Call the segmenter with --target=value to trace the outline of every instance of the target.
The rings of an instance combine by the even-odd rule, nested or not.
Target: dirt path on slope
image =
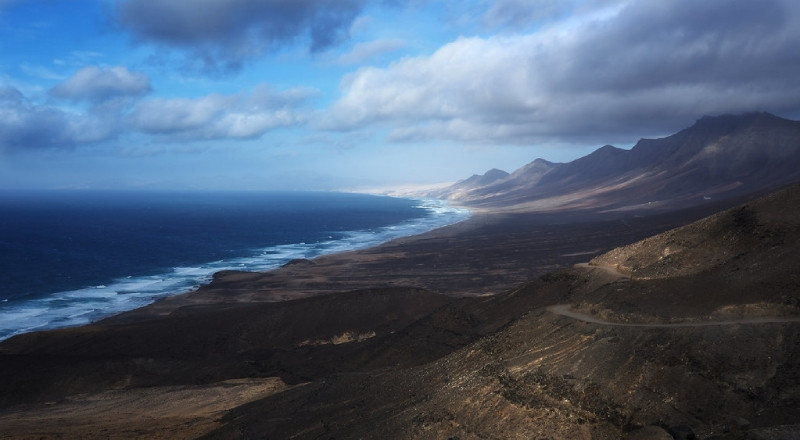
[[[622,323],[603,320],[591,315],[571,310],[569,304],[560,304],[547,307],[546,310],[552,313],[585,322],[600,325],[626,327],[657,328],[703,327],[710,326],[738,325],[745,324],[791,323],[800,322],[800,317],[764,317],[744,318],[732,320],[691,322],[669,323],[658,324],[656,323]]]

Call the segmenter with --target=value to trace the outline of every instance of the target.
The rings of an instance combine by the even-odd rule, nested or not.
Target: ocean
[[[291,260],[369,247],[399,237],[417,234],[466,219],[470,213],[441,201],[396,198],[361,194],[310,192],[171,192],[65,191],[0,192],[0,340],[25,332],[80,325],[146,305],[162,297],[189,291],[210,280],[215,271],[230,269],[261,271],[276,268]]]

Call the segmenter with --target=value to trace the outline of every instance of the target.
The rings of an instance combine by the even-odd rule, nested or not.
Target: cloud
[[[42,66],[32,65],[28,63],[23,63],[18,67],[26,74],[32,77],[47,80],[62,80],[66,77],[46,67]]]
[[[351,51],[340,56],[337,61],[341,64],[347,65],[360,64],[374,57],[398,50],[403,47],[405,43],[399,39],[386,39],[384,40],[378,40],[370,42],[356,44]]]
[[[301,109],[303,103],[317,93],[315,90],[301,88],[282,91],[276,91],[266,85],[256,87],[250,94],[223,95],[215,94],[193,99],[180,98],[166,99],[160,98],[143,101],[136,106],[129,118],[132,129],[154,135],[162,135],[184,140],[221,139],[248,139],[260,137],[271,129],[299,124],[305,121],[307,113]]]
[[[62,96],[93,103],[89,112],[81,113],[49,105],[38,104],[28,98],[16,88],[0,85],[0,151],[7,152],[55,148],[66,149],[113,140],[121,136],[135,133],[176,141],[215,140],[237,140],[258,138],[272,129],[300,124],[307,121],[312,112],[304,104],[319,93],[316,89],[296,88],[278,91],[266,85],[257,86],[250,92],[231,95],[213,94],[198,98],[171,98],[131,99],[124,105],[113,105],[126,93],[132,95],[142,93],[145,87],[132,87],[138,82],[122,80],[118,89],[110,90],[99,81],[94,88],[82,85],[81,81],[69,82],[75,78],[84,78],[77,73],[72,79],[60,85],[75,85],[61,90]]]
[[[486,38],[462,38],[445,45],[430,56],[403,59],[385,68],[361,68],[342,80],[342,96],[329,110],[318,127],[335,130],[357,130],[369,124],[385,124],[392,127],[391,138],[397,140],[443,139],[464,142],[527,144],[552,139],[581,142],[633,141],[631,133],[651,134],[669,132],[701,115],[758,110],[800,113],[800,58],[795,55],[800,36],[800,7],[793,0],[767,0],[755,3],[747,0],[663,1],[635,1],[610,9],[589,9],[585,14],[523,35],[503,35]]]
[[[216,140],[237,140],[258,138],[273,129],[305,123],[312,112],[304,107],[305,103],[319,92],[313,89],[297,88],[279,91],[261,84],[250,92],[231,95],[214,94],[198,98],[155,98],[132,101],[126,106],[112,106],[103,101],[86,113],[74,112],[50,105],[35,104],[16,88],[0,86],[0,151],[9,152],[42,149],[68,149],[112,140],[124,135],[137,133],[175,141]],[[74,94],[77,98],[95,101],[108,98],[114,93],[101,93],[96,96],[88,91]],[[112,143],[108,147],[117,148]]]
[[[131,71],[124,67],[117,67],[103,68],[95,66],[89,66],[79,70],[70,78],[51,89],[50,94],[55,97],[75,101],[85,101],[97,104],[111,99],[123,97],[136,97],[146,95],[151,89],[149,79],[145,74]]]
[[[492,27],[500,27],[507,26],[520,28],[553,16],[565,10],[573,2],[564,0],[496,0],[489,2],[491,5],[484,15],[483,19],[487,26]]]
[[[239,68],[243,62],[260,55],[277,46],[302,41],[312,53],[326,49],[347,37],[350,25],[360,12],[367,0],[205,0],[185,1],[163,0],[123,0],[117,3],[115,17],[118,23],[142,40],[181,49],[188,49],[203,60],[207,67]]]
[[[571,16],[585,16],[600,11],[617,8],[619,4],[625,3],[625,0],[484,0],[488,7],[483,14],[482,19],[485,26],[491,29],[500,28],[523,29],[532,25],[540,25],[547,24],[555,20],[567,18]]]
[[[96,118],[66,112],[57,108],[33,104],[16,88],[0,86],[0,151],[20,151],[33,149],[56,148],[71,148],[79,144],[96,142],[108,139],[116,135],[116,127]]]

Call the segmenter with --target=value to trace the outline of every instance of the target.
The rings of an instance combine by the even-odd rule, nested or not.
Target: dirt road
[[[732,320],[714,321],[699,321],[689,322],[667,323],[660,324],[656,323],[622,323],[603,320],[591,315],[571,310],[569,304],[560,304],[547,307],[549,312],[581,321],[594,324],[610,326],[650,328],[664,328],[697,327],[735,325],[761,324],[778,323],[795,323],[800,322],[800,317],[764,317],[744,318]]]

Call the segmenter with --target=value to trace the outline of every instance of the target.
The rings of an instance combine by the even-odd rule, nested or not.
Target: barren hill
[[[419,288],[396,285],[275,303],[246,300],[238,290],[212,292],[213,302],[190,301],[132,319],[109,320],[92,326],[17,336],[0,344],[0,369],[4,412],[0,421],[8,438],[106,437],[205,438],[601,438],[689,438],[760,439],[796,438],[800,430],[800,281],[796,264],[800,243],[800,187],[795,187],[596,257],[590,264],[550,273],[501,294],[457,299]],[[431,236],[386,247],[381,257],[389,267],[406,260],[430,265],[429,255],[403,256],[403,250],[420,253]],[[485,231],[476,226],[450,231],[448,241],[461,236],[478,258],[483,254]],[[486,253],[483,264],[517,261],[521,254]],[[311,262],[289,266],[296,278],[317,265],[332,265]],[[493,218],[497,229],[512,235],[507,217]],[[339,260],[343,270],[352,269],[353,254]],[[252,276],[241,287],[256,288]],[[522,250],[521,234],[513,238]]]
[[[235,438],[240,435],[315,438],[550,438],[554,439],[683,438],[758,439],[798,438],[800,414],[800,308],[797,257],[800,244],[800,186],[595,258],[589,266],[553,273],[516,290],[481,303],[458,306],[467,321],[491,320],[493,310],[521,311],[494,332],[438,360],[417,367],[333,376],[235,409],[209,438]],[[590,322],[553,312],[546,304],[566,303],[598,321]],[[620,262],[632,265],[632,276],[602,269]],[[665,256],[663,250],[676,242],[683,246]],[[453,329],[448,321],[440,321],[438,327]],[[708,251],[719,258],[706,258]]]
[[[783,119],[765,112],[701,118],[689,128],[663,139],[641,139],[630,151],[607,145],[586,156],[567,163],[554,164],[539,159],[504,178],[480,186],[472,185],[467,192],[455,186],[436,193],[472,206],[515,211],[617,210],[644,209],[663,210],[700,204],[710,199],[721,199],[776,187],[800,180],[800,122]]]

